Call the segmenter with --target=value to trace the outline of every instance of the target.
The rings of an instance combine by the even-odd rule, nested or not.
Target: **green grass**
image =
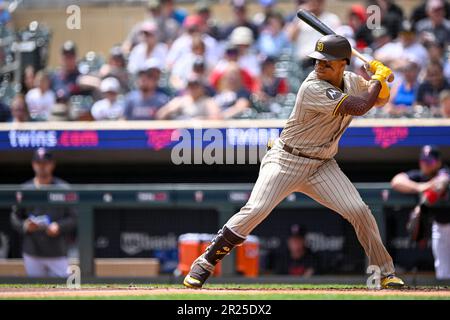
[[[150,292],[143,292],[142,295],[128,295],[125,290],[123,295],[115,296],[85,296],[81,297],[71,296],[58,296],[57,292],[44,298],[33,298],[31,299],[60,300],[173,300],[285,300],[418,300],[416,299],[425,300],[431,299],[442,300],[450,300],[450,292],[448,288],[428,287],[421,287],[413,288],[404,292],[401,291],[389,292],[389,294],[373,296],[370,292],[364,293],[352,293],[351,289],[365,289],[364,285],[328,285],[282,284],[209,284],[205,288],[214,289],[241,289],[231,293],[209,292],[207,290],[192,294],[191,290],[154,294]],[[138,289],[179,289],[184,288],[180,285],[155,284],[147,285],[98,285],[84,284],[82,289],[134,289],[129,292]],[[23,289],[30,288],[34,290],[39,289],[60,289],[67,288],[63,285],[53,285],[33,284],[29,285],[21,284],[0,284],[0,292],[4,289],[10,288]],[[414,293],[423,290],[429,291],[433,289],[446,292],[446,296],[426,296],[414,295]],[[332,290],[348,290],[348,292],[342,293],[336,293],[328,291],[323,293],[312,293],[308,291],[313,289]],[[272,289],[272,291],[263,291],[260,293],[248,292],[244,289]],[[278,292],[274,289],[291,290],[297,290],[292,292]],[[401,295],[407,291],[409,295]],[[298,290],[304,290],[304,292],[299,292]],[[19,300],[24,298],[13,298]]]

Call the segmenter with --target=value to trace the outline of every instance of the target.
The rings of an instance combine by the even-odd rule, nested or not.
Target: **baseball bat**
[[[336,34],[333,30],[319,19],[312,13],[304,9],[300,9],[297,13],[297,17],[302,20],[314,29],[323,35],[327,35]],[[354,48],[352,48],[352,54],[354,55],[362,61],[368,65],[371,61],[368,59]],[[392,73],[389,77],[388,81],[391,82],[395,79]]]

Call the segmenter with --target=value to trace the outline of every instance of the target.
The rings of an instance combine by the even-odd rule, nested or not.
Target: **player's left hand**
[[[366,64],[365,66],[367,70],[374,74],[379,66],[383,66],[385,65],[381,62],[377,60],[373,60],[369,62],[371,63]]]
[[[371,63],[365,64],[365,67],[368,72],[369,71],[375,75],[376,74],[382,70],[385,70],[386,73],[388,69],[391,73],[386,76],[385,77],[386,81],[391,82],[394,80],[394,76],[391,69],[387,67],[381,62],[377,60],[373,60],[369,62]]]
[[[381,83],[386,82],[392,73],[392,70],[389,68],[383,65],[381,65],[377,67],[377,68],[374,75],[371,77],[373,80],[377,80],[381,82]]]

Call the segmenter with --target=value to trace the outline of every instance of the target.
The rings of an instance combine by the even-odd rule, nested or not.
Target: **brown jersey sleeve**
[[[377,100],[379,92],[381,88],[381,83],[378,81],[374,81],[370,83],[367,93],[365,93],[361,96],[349,96],[340,103],[335,110],[335,114],[359,116],[363,115],[369,111],[374,105]]]

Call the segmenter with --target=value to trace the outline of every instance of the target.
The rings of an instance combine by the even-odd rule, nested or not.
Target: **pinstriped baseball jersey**
[[[293,192],[301,192],[341,215],[353,225],[359,241],[369,259],[369,264],[379,266],[383,275],[388,275],[395,272],[392,259],[384,246],[375,220],[369,208],[362,199],[357,190],[341,170],[333,157],[337,151],[339,139],[352,120],[351,116],[344,116],[337,113],[342,102],[350,95],[360,95],[368,90],[369,82],[351,72],[344,72],[344,91],[340,90],[327,82],[318,79],[313,71],[300,87],[295,107],[280,137],[262,159],[259,175],[247,203],[227,221],[226,227],[240,237],[245,238],[262,222],[283,199]],[[283,148],[283,143],[299,149],[301,156],[292,154]]]
[[[281,140],[290,146],[296,148],[306,155],[322,159],[329,159],[335,156],[337,152],[339,139],[352,120],[352,116],[337,114],[338,109],[344,100],[350,95],[358,96],[368,90],[369,82],[362,78],[362,77],[351,72],[344,71],[344,90],[342,91],[326,81],[318,79],[314,70],[308,76],[299,89],[295,106],[281,134]]]

